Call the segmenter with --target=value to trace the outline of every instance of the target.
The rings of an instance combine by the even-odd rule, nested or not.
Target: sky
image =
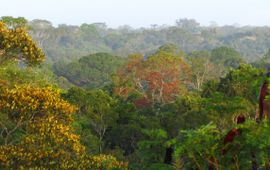
[[[215,21],[219,25],[231,25],[238,24],[242,26],[248,25],[259,26],[270,25],[270,0],[0,0],[0,16],[11,16],[16,17],[21,16],[27,18],[28,20],[39,19],[45,19],[50,21],[56,26],[59,24],[78,25],[85,23],[105,22],[107,26],[115,28],[119,26],[128,25],[132,26],[134,28],[149,27],[154,24],[161,25],[174,25],[177,19],[182,18],[194,19],[202,25],[206,26]]]

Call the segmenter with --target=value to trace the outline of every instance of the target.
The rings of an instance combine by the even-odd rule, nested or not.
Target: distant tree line
[[[96,23],[88,24],[86,23],[79,26],[68,25],[62,24],[54,27],[50,21],[35,19],[26,23],[31,27],[30,33],[47,55],[49,61],[55,61],[64,59],[69,61],[90,54],[100,52],[106,52],[121,56],[126,56],[132,53],[137,53],[150,54],[163,44],[174,44],[185,52],[189,53],[200,50],[210,50],[222,46],[233,48],[241,53],[244,59],[250,61],[254,61],[260,58],[268,50],[270,42],[270,27],[262,27],[248,26],[238,27],[229,25],[223,26],[211,25],[207,27],[201,25],[193,19],[177,19],[175,25],[171,26],[164,25],[147,28],[141,28],[135,29],[129,26],[122,26],[118,28],[108,28],[105,23]]]

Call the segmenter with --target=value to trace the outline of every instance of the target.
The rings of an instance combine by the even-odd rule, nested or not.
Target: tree
[[[60,119],[55,116],[48,116],[45,118],[36,118],[27,128],[28,134],[21,139],[19,143],[11,145],[1,146],[0,158],[0,166],[13,169],[22,168],[54,168],[65,169],[76,168],[81,166],[81,160],[84,153],[84,147],[80,143],[79,136],[75,135],[72,130],[70,124],[60,122]]]
[[[198,129],[194,130],[183,130],[180,132],[178,140],[179,144],[176,149],[176,153],[175,154],[176,158],[180,158],[184,159],[185,165],[183,166],[189,169],[200,169],[198,170],[208,169],[210,164],[214,165],[215,169],[219,169],[219,156],[220,152],[219,149],[220,147],[218,142],[220,141],[222,134],[215,125],[211,124],[209,124],[203,126]]]
[[[98,140],[99,149],[99,153],[102,153],[103,147],[103,141],[105,134],[110,126],[113,124],[116,119],[118,115],[115,111],[115,107],[116,101],[105,92],[99,89],[98,90],[94,90],[86,91],[81,89],[75,88],[71,88],[68,93],[64,95],[65,98],[79,107],[81,116],[79,119],[81,120],[84,119],[83,124],[82,125],[86,127],[91,128],[92,132],[97,136]]]
[[[39,87],[52,86],[56,86],[59,84],[60,88],[61,87],[59,81],[54,74],[47,64],[42,64],[38,67],[26,67],[18,65],[18,63],[14,61],[9,61],[4,64],[1,65],[0,70],[0,78],[4,83],[5,81],[5,86],[9,87],[13,87],[16,85],[21,84],[19,85],[27,84],[31,84],[31,86]],[[68,85],[67,83],[64,85]]]
[[[252,65],[256,66],[254,67],[260,68],[269,69],[270,57],[270,49],[268,49],[268,51],[259,59],[252,63]]]
[[[159,165],[157,166],[161,166],[164,159],[166,144],[168,136],[167,135],[166,131],[165,131],[161,129],[156,129],[152,130],[143,130],[143,132],[146,136],[146,138],[145,139],[140,141],[138,145],[139,145],[139,147],[138,151],[140,155],[140,157],[142,161],[140,167],[142,169],[154,169],[153,167]]]
[[[128,101],[124,101],[123,99],[118,99],[118,101],[115,109],[118,114],[118,117],[107,132],[105,138],[106,149],[113,150],[120,148],[123,152],[124,157],[132,157],[132,154],[137,151],[138,147],[138,143],[144,136],[142,133],[142,128],[146,126],[148,122],[143,121],[143,119],[138,112],[137,108],[135,107],[133,103]]]
[[[192,83],[195,89],[200,91],[204,83],[210,80],[214,80],[220,78],[218,77],[222,76],[225,69],[221,64],[216,64],[211,61],[211,56],[209,52],[207,51],[195,51],[189,55],[189,60],[191,64],[192,76]]]
[[[211,61],[213,61],[215,63],[220,64],[218,63],[225,65],[223,66],[228,67],[237,68],[241,63],[245,63],[245,62],[242,57],[240,53],[234,49],[233,48],[225,47],[220,47],[213,49],[211,52]]]
[[[123,67],[117,74],[118,78],[115,79],[115,92],[121,96],[130,95],[131,93],[139,95],[141,99],[143,99],[145,104],[149,103],[153,106],[157,103],[168,103],[174,100],[180,93],[184,91],[188,78],[188,73],[189,69],[187,64],[185,62],[180,56],[176,56],[170,53],[162,51],[159,51],[145,60],[141,54],[135,54],[130,56],[128,64]]]
[[[55,72],[58,76],[62,76],[66,78],[72,83],[78,86],[83,87],[88,87],[92,88],[101,87],[106,85],[110,83],[110,79],[111,75],[115,73],[117,69],[123,65],[125,60],[120,57],[110,55],[112,54],[104,53],[95,53],[97,54],[92,54],[81,58],[77,61],[72,62],[67,64],[62,64],[61,62],[54,65],[54,68]]]
[[[175,44],[165,44],[161,46],[160,46],[157,51],[156,54],[161,53],[161,52],[168,53],[175,56],[184,57],[185,55],[184,51],[180,50]]]
[[[196,20],[192,19],[182,18],[184,19],[180,19],[176,20],[176,25],[181,28],[185,29],[192,32],[195,32],[199,30],[199,27],[200,25]]]
[[[25,85],[22,86],[16,86],[13,88],[7,88],[1,89],[0,100],[1,115],[1,119],[0,123],[2,138],[5,145],[11,144],[15,142],[13,137],[16,137],[15,133],[18,132],[25,134],[26,133],[24,128],[30,125],[37,118],[41,117],[45,117],[49,115],[57,115],[59,119],[58,121],[62,119],[65,121],[70,121],[71,117],[70,113],[73,113],[75,108],[60,98],[60,92],[50,87],[35,88]]]
[[[237,69],[231,70],[229,72],[226,76],[220,79],[220,82],[218,86],[218,91],[219,91],[230,97],[239,96],[241,96],[249,100],[254,103],[257,103],[257,97],[259,93],[259,89],[263,81],[263,71],[262,69],[258,69],[248,64],[241,64]]]
[[[117,116],[113,108],[115,104],[115,102],[111,97],[101,90],[97,90],[95,91],[91,91],[89,94],[89,99],[90,103],[89,103],[87,115],[90,119],[91,125],[93,129],[93,131],[97,134],[99,141],[99,152],[102,153],[102,145],[103,139],[108,128],[110,124],[112,124]]]
[[[2,16],[0,19],[3,22],[9,27],[13,28],[26,27],[27,27],[27,20],[25,18],[21,17],[15,18],[11,16]]]
[[[65,168],[77,167],[82,155],[84,154],[84,147],[80,144],[79,136],[73,133],[73,128],[71,127],[72,119],[72,115],[75,111],[75,107],[69,104],[60,98],[60,92],[50,88],[33,88],[29,86],[18,86],[12,89],[3,89],[1,93],[0,107],[2,108],[1,117],[1,132],[4,143],[1,147],[0,161],[1,167],[12,168],[32,168],[39,167],[48,168],[52,167]],[[18,140],[18,134],[20,137]]]
[[[3,21],[0,21],[0,55],[1,59],[0,61],[3,62],[6,60],[11,59],[18,59],[23,61],[29,65],[31,65],[39,63],[44,60],[45,56],[41,49],[39,48],[27,33],[27,31],[25,27],[17,27],[11,28],[6,25]]]
[[[46,47],[44,45],[45,41],[50,37],[51,31],[53,28],[53,26],[51,22],[44,20],[36,19],[32,21],[31,21],[28,23],[30,28],[30,33],[32,37],[34,37],[35,40],[42,49],[46,49]]]

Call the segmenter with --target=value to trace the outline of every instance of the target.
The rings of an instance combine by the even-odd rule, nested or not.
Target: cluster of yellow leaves
[[[48,168],[57,167],[61,169],[67,169],[70,167],[76,167],[80,162],[80,157],[85,153],[85,149],[80,143],[80,138],[74,133],[71,125],[72,121],[72,117],[71,113],[75,112],[76,108],[60,98],[60,91],[49,87],[36,88],[28,86],[17,86],[10,89],[2,89],[0,96],[0,105],[1,111],[9,116],[12,120],[24,122],[28,122],[24,126],[24,128],[28,133],[21,139],[19,143],[12,145],[6,145],[0,146],[0,168],[2,166],[9,169],[18,169],[18,164],[26,168],[41,167]]]
[[[11,146],[0,146],[0,167],[4,167],[10,169],[18,168],[19,164],[23,169],[37,168],[48,169],[83,169],[104,170],[108,170],[116,168],[118,169],[127,170],[128,168],[128,163],[126,162],[119,161],[114,157],[110,155],[100,155],[90,156],[85,154],[84,148],[77,140],[75,141],[72,140],[67,143],[60,144],[55,143],[56,141],[48,136],[50,140],[50,143],[48,143],[48,139],[36,136],[31,136],[25,138],[20,144]],[[67,137],[66,140],[70,140]],[[60,138],[62,136],[57,136]]]
[[[48,168],[53,168],[66,169],[75,168],[80,165],[81,159],[85,152],[85,148],[80,143],[80,139],[78,135],[74,134],[73,130],[69,124],[65,124],[58,122],[56,116],[50,116],[34,120],[28,127],[28,132],[29,134],[22,138],[21,142],[19,144],[2,146],[0,148],[0,160],[1,164],[7,168],[16,168],[17,165],[21,165],[25,168],[39,167]]]
[[[50,114],[58,114],[61,118],[65,117],[64,121],[71,118],[70,114],[75,112],[76,108],[60,98],[60,91],[52,88],[52,87],[35,88],[28,86],[17,86],[11,89],[3,89],[0,94],[0,106],[1,110],[9,115],[13,119],[28,120],[32,118],[44,116]]]
[[[81,154],[84,150],[84,146],[83,148],[79,143],[80,139],[78,135],[74,134],[73,129],[69,123],[62,123],[58,121],[57,117],[53,116],[49,116],[46,118],[42,118],[38,120],[34,120],[34,122],[29,125],[29,129],[28,132],[32,133],[39,134],[39,137],[42,141],[44,138],[45,142],[48,138],[53,141],[54,141],[54,144],[63,146],[63,148],[66,146],[71,146],[71,149],[75,152],[73,153],[77,153]],[[33,142],[34,140],[30,138],[26,139],[25,144]]]
[[[101,170],[109,170],[115,168],[124,169],[122,170],[127,170],[128,168],[128,164],[127,162],[123,162],[119,161],[114,157],[111,155],[104,155],[103,154],[94,156],[88,158],[89,163],[89,167],[90,169]]]
[[[16,28],[8,28],[5,23],[4,23],[0,21],[0,47],[1,53],[0,51],[0,56],[9,52],[16,52],[23,55],[17,55],[13,56],[13,57],[25,60],[26,63],[30,65],[42,62],[45,58],[45,56],[41,49],[40,49],[28,34],[26,28],[22,27]]]

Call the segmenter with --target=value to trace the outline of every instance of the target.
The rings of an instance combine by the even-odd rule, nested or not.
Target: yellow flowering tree
[[[72,117],[71,113],[75,113],[75,108],[60,98],[60,92],[50,87],[42,88],[33,88],[29,86],[18,86],[11,89],[3,89],[0,95],[1,121],[1,131],[3,144],[0,148],[0,162],[1,166],[9,168],[19,168],[19,165],[30,168],[31,167],[44,167],[48,168],[52,166],[64,167],[75,166],[74,162],[79,163],[78,158],[84,154],[84,147],[80,144],[79,136],[75,135],[71,125],[72,121]],[[15,141],[18,133],[21,133],[21,137],[19,141]]]
[[[54,116],[49,116],[45,118],[39,118],[32,122],[31,123],[28,128],[28,134],[22,138],[18,144],[12,145],[4,145],[0,147],[0,159],[2,166],[11,169],[17,169],[20,167],[26,169],[38,167],[38,168],[55,169],[53,168],[62,169],[73,169],[80,166],[82,158],[84,154],[84,147],[80,143],[79,136],[74,134],[73,130],[69,124],[67,125],[57,121],[58,118]]]
[[[34,122],[38,118],[43,118],[53,114],[57,118],[64,123],[71,120],[71,114],[75,111],[74,107],[60,98],[60,91],[54,89],[50,87],[40,88],[35,88],[28,86],[17,86],[10,89],[2,89],[0,95],[0,105],[1,111],[0,118],[0,125],[2,137],[5,145],[13,143],[12,136],[14,133],[20,131],[21,133],[26,130],[29,124]]]
[[[1,17],[0,22],[0,66],[2,66],[5,61],[15,60],[19,60],[24,62],[25,63],[29,66],[35,65],[40,63],[45,60],[45,55],[42,51],[32,39],[30,35],[29,35],[27,31],[28,29],[26,25],[27,21],[27,20],[21,17],[17,18],[9,17]],[[8,84],[9,83],[5,80],[0,79],[0,87],[2,87]]]
[[[0,61],[1,63],[7,60],[14,59],[18,59],[23,61],[29,65],[32,65],[37,64],[41,62],[45,59],[45,55],[42,51],[32,39],[27,32],[27,28],[25,27],[8,27],[4,22],[0,20]]]

